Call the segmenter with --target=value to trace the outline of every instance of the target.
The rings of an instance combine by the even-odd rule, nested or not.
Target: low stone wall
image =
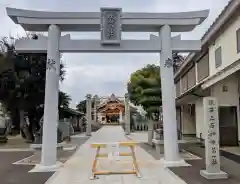
[[[135,123],[134,127],[134,131],[148,131],[149,127],[148,126],[148,122],[143,122],[145,123]],[[154,129],[159,129],[160,127],[160,123],[158,122],[157,121],[154,125],[153,129],[156,130]]]
[[[62,133],[62,138],[63,140],[67,139],[72,135],[74,135],[74,130],[72,125],[70,121],[68,120],[61,120],[63,121],[59,121],[59,125],[58,126],[60,130]]]
[[[135,124],[135,128],[134,126],[135,131],[148,131],[148,125],[146,124],[137,124],[136,126]]]

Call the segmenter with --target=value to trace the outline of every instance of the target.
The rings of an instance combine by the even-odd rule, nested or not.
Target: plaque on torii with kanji
[[[121,15],[122,11],[121,8],[101,8],[101,43],[104,44],[108,44],[112,45],[113,44],[118,44],[119,46],[121,39]]]

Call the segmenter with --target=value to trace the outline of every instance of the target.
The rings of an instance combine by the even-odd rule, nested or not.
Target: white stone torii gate
[[[173,13],[127,13],[123,12],[118,8],[102,8],[100,12],[55,12],[33,11],[10,8],[7,8],[7,14],[16,24],[20,24],[26,31],[44,32],[48,32],[48,37],[40,36],[35,40],[23,38],[16,41],[16,51],[24,53],[47,53],[47,62],[45,100],[44,111],[43,140],[41,164],[35,167],[45,170],[50,170],[59,167],[56,161],[57,131],[58,111],[58,96],[59,82],[60,60],[60,53],[65,52],[103,52],[124,53],[128,52],[149,53],[160,53],[160,67],[162,91],[163,118],[164,132],[164,151],[165,153],[163,161],[168,165],[176,166],[184,162],[179,155],[177,140],[177,128],[175,104],[175,91],[173,70],[172,63],[172,52],[192,52],[199,51],[202,43],[198,40],[181,40],[180,36],[171,38],[171,32],[186,32],[191,31],[208,17],[209,10],[191,12]],[[69,35],[61,36],[61,32],[72,32],[74,31],[83,31],[88,32],[97,31],[101,31],[101,40],[72,40]],[[151,35],[149,40],[121,40],[121,31],[130,32],[158,32],[160,37]]]

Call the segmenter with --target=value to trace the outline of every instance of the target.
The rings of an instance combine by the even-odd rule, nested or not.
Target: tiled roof
[[[70,108],[64,108],[64,112],[65,111],[71,114],[78,115],[84,115],[84,113],[74,109]]]

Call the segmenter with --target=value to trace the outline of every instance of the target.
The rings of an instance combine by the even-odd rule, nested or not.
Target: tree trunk
[[[153,146],[152,142],[154,131],[154,121],[151,119],[149,119],[148,126],[148,144],[152,146]]]
[[[33,138],[34,140],[33,136],[29,130],[29,126],[26,121],[25,119],[24,112],[23,110],[19,110],[20,121],[20,125],[22,137],[26,139],[26,142],[30,142],[29,143],[33,142]]]
[[[32,122],[29,118],[29,123],[28,128],[29,138],[30,142],[34,142],[34,134],[36,130],[35,122],[32,120]]]
[[[20,132],[20,121],[18,109],[15,107],[11,107],[13,108],[9,108],[10,112],[10,116],[12,123],[12,128],[13,126],[12,133],[13,134],[19,134]]]

